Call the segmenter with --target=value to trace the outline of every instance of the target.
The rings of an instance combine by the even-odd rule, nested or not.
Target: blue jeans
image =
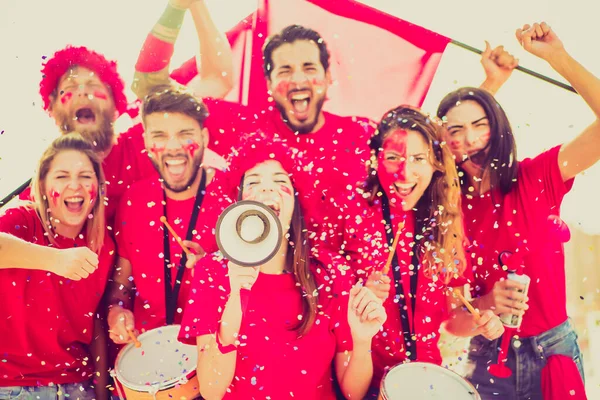
[[[583,380],[584,379],[583,360],[577,341],[577,336],[569,320],[537,336],[517,339],[513,338],[509,347],[506,365],[513,372],[509,378],[496,378],[488,372],[488,366],[497,363],[498,351],[502,338],[490,341],[481,336],[474,337],[471,341],[467,368],[469,371],[466,377],[477,389],[483,400],[531,400],[542,399],[541,378],[541,370],[546,364],[548,357],[554,355],[564,355],[572,358],[576,364]]]
[[[82,383],[68,384],[60,384],[48,386],[22,386],[0,387],[0,400],[88,400],[94,400],[96,397],[94,389],[90,381],[80,382]]]

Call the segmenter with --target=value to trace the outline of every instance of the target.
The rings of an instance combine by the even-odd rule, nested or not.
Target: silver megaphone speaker
[[[238,265],[252,267],[261,265],[272,259],[280,247],[283,236],[283,230],[278,217],[270,208],[259,202],[248,200],[243,200],[231,205],[225,209],[219,217],[216,227],[216,239],[218,247],[225,258]]]

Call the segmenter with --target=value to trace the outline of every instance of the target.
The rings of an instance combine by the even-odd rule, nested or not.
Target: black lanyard
[[[416,338],[414,328],[414,319],[417,299],[416,297],[419,268],[419,260],[416,242],[412,249],[413,254],[411,262],[415,269],[410,277],[410,293],[412,314],[413,320],[409,321],[405,295],[397,257],[395,254],[392,258],[392,267],[394,278],[394,283],[399,302],[398,302],[405,346],[410,352],[409,358],[412,361],[416,360],[417,355],[416,348]],[[393,226],[391,220],[389,201],[386,194],[384,192],[381,197],[382,210],[386,225],[385,231],[390,250],[394,240]]]
[[[164,242],[164,270],[165,292],[166,316],[166,321],[167,325],[173,324],[181,282],[186,267],[185,266],[187,259],[185,252],[183,252],[180,264],[177,268],[177,274],[175,283],[172,287],[171,281],[172,281],[171,269],[169,266],[171,257],[170,252],[169,230],[163,226]],[[202,176],[195,199],[193,209],[187,229],[186,240],[191,240],[194,231],[205,192],[206,180],[206,173],[202,168]],[[167,218],[167,197],[163,188],[163,209],[165,218]]]

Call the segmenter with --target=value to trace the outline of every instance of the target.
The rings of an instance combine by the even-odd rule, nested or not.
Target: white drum
[[[437,399],[444,400],[481,400],[480,396],[473,386],[466,380],[454,372],[440,366],[434,364],[419,362],[412,362],[396,365],[387,372],[382,379],[379,399],[386,400],[404,400],[408,399],[415,400],[433,400]]]
[[[136,348],[133,343],[128,344],[120,351],[115,364],[116,377],[122,385],[128,400],[146,399],[191,400],[199,395],[199,389],[196,375],[197,357],[197,347],[179,342],[177,338],[180,329],[180,325],[171,325],[154,329],[141,334],[138,338],[142,347]]]

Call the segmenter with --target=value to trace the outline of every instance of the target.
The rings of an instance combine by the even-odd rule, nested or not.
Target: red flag
[[[251,39],[244,35],[232,36],[236,31],[250,29],[248,23],[239,25],[227,34],[235,50],[239,85],[227,99],[260,106],[267,103],[266,83],[262,70],[262,49],[267,38],[290,24],[299,24],[318,31],[326,42],[331,54],[331,71],[334,82],[329,89],[325,110],[342,115],[358,115],[378,120],[385,111],[402,103],[420,106],[424,100],[449,39],[445,37],[375,9],[353,0],[260,0],[253,19]],[[246,49],[251,49],[252,55],[251,62],[243,55]]]
[[[548,357],[546,366],[542,369],[541,380],[542,391],[544,400],[587,400],[587,397],[584,384],[576,364],[571,358],[563,355],[553,355]]]

